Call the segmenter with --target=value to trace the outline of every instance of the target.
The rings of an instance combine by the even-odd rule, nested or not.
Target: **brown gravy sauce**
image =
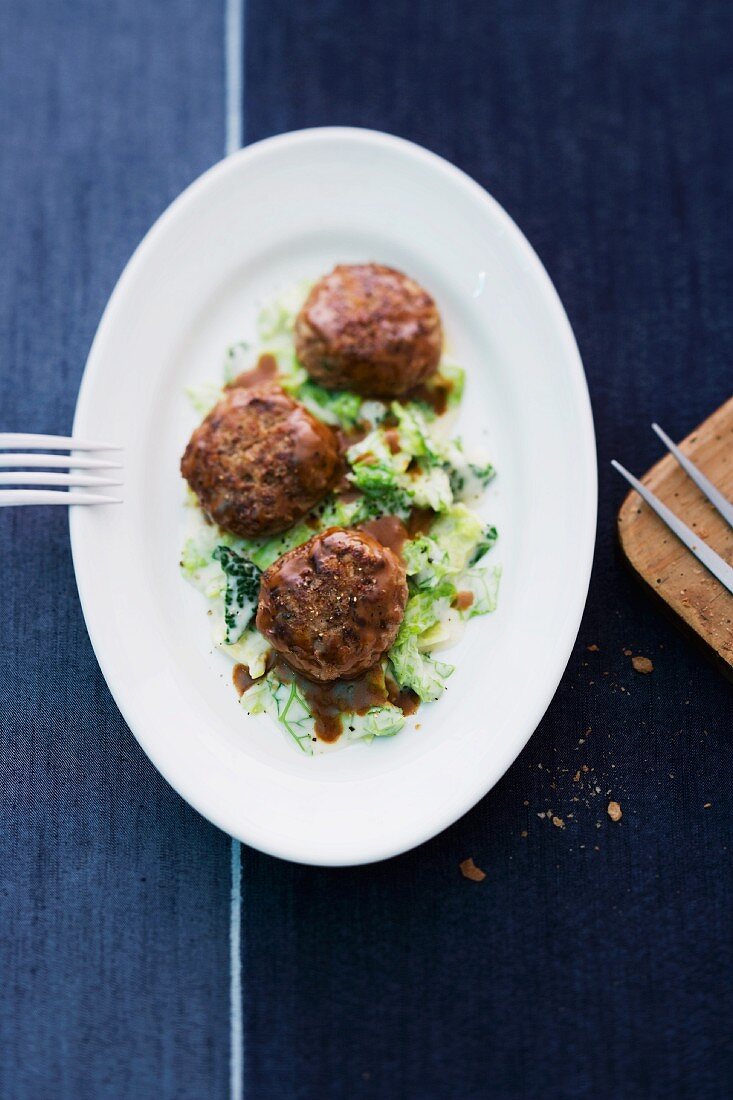
[[[274,656],[269,668],[282,683],[295,683],[308,703],[315,720],[315,731],[318,738],[328,743],[336,742],[343,733],[343,716],[347,714],[365,715],[372,706],[383,706],[388,702],[400,708],[405,715],[411,715],[418,709],[419,697],[409,689],[400,690],[391,678],[386,679],[381,666],[377,665],[351,680],[338,680],[327,683],[313,681],[292,669],[282,658]],[[243,664],[235,664],[233,672],[233,683],[240,697],[256,682]]]
[[[344,473],[341,480],[334,487],[333,492],[340,498],[343,503],[352,503],[360,499],[363,494],[352,482],[350,482]]]
[[[401,557],[404,544],[410,537],[408,529],[404,522],[398,517],[394,515],[385,515],[358,525],[358,529],[370,535],[383,546],[393,551],[397,556]]]
[[[264,353],[259,358],[255,367],[241,373],[237,376],[227,385],[226,389],[251,388],[274,381],[278,376],[278,367],[276,359],[272,354]]]
[[[401,444],[399,431],[395,428],[389,428],[385,430],[384,435],[385,441],[391,453],[396,454],[400,452]]]
[[[446,412],[449,398],[454,386],[453,381],[437,377],[432,382],[419,384],[400,399],[404,401],[414,401],[428,404],[439,417]]]
[[[257,680],[251,676],[247,667],[240,663],[236,663],[233,668],[232,679],[237,694],[240,698]]]
[[[435,513],[430,509],[413,508],[407,521],[408,538],[413,539],[428,532],[433,523],[437,517]]]
[[[338,739],[342,732],[342,714],[349,713],[364,715],[373,706],[383,705],[387,698],[381,667],[368,671],[352,681],[341,680],[325,684],[310,682],[301,682],[301,687],[315,717],[316,735],[330,742]]]
[[[457,610],[462,611],[468,610],[474,604],[474,594],[470,591],[458,591],[453,600],[453,605]]]
[[[345,455],[346,451],[352,446],[362,441],[369,433],[369,429],[364,424],[359,424],[347,430],[339,427],[334,428],[338,441],[341,452]]]
[[[240,663],[235,663],[232,673],[232,679],[239,698],[255,683],[263,677],[253,678],[246,666]],[[270,649],[265,656],[265,675],[273,669],[276,663],[276,654]]]
[[[329,743],[336,742],[343,732],[343,714],[365,715],[372,706],[383,706],[389,698],[384,675],[380,665],[375,666],[353,680],[338,680],[326,683],[316,682],[295,671],[280,658],[274,668],[275,675],[284,683],[295,682],[308,704],[315,720],[315,731],[318,738]]]
[[[420,703],[420,698],[411,688],[400,688],[392,678],[388,676],[386,682],[389,702],[401,709],[404,715],[408,716],[416,712]]]
[[[327,441],[331,429],[317,421],[315,425],[310,413],[297,403],[295,408],[290,412],[287,418],[288,431],[291,442],[293,462],[298,466],[306,467],[309,462],[315,462],[319,466],[324,458],[329,461],[331,448]]]

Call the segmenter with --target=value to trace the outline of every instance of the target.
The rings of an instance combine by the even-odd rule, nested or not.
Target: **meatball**
[[[404,568],[398,558],[369,535],[358,531],[331,527],[280,558],[262,575],[256,626],[292,667],[314,680],[325,681],[355,677],[376,663],[394,641],[403,617],[408,593]]]
[[[234,388],[228,391],[193,434],[181,461],[181,472],[199,499],[202,509],[212,521],[235,534],[246,537],[268,536],[281,532],[303,517],[328,491],[341,472],[341,460],[335,433],[279,388],[268,385],[248,389]]]
[[[437,368],[441,354],[443,339],[441,320],[433,298],[414,281],[397,270],[378,264],[338,266],[315,284],[296,319],[295,328],[295,350],[311,378],[328,389],[348,389],[366,396],[383,397],[403,394],[426,380]]]

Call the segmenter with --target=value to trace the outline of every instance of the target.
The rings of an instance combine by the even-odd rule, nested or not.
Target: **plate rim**
[[[433,838],[462,817],[495,786],[522,751],[537,728],[556,693],[575,645],[585,609],[594,556],[597,525],[598,474],[594,422],[588,386],[578,346],[568,317],[553,281],[526,236],[499,202],[471,176],[436,153],[406,139],[374,129],[346,126],[329,126],[300,129],[265,138],[219,160],[188,185],[154,221],[126,263],[105,306],[87,356],[75,408],[72,435],[80,435],[92,382],[102,369],[96,353],[122,302],[128,287],[169,223],[179,211],[227,173],[238,171],[243,163],[250,162],[250,168],[271,149],[323,141],[361,141],[377,147],[396,149],[438,171],[485,204],[523,258],[541,288],[569,368],[568,376],[580,416],[581,437],[579,442],[585,455],[582,498],[588,517],[581,533],[582,545],[576,546],[579,559],[579,577],[549,678],[548,688],[537,697],[519,747],[514,741],[508,752],[497,753],[490,777],[483,771],[481,782],[465,789],[462,806],[456,813],[453,804],[442,816],[407,834],[403,829],[396,844],[362,845],[353,858],[320,852],[312,854],[275,834],[267,840],[268,829],[250,831],[226,821],[227,812],[213,818],[210,805],[203,805],[192,785],[173,780],[152,739],[139,729],[125,702],[123,691],[116,690],[113,663],[93,632],[85,591],[84,569],[81,563],[81,508],[69,507],[70,542],[77,588],[91,644],[107,686],[130,731],[163,778],[205,818],[234,837],[270,855],[308,865],[327,866],[351,866],[367,864],[402,854]]]

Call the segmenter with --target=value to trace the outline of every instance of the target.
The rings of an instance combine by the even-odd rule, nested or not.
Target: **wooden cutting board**
[[[728,675],[733,676],[733,596],[696,559],[666,527],[634,490],[625,499],[618,515],[618,532],[622,550],[629,564],[643,582],[705,646],[709,653]],[[733,532],[669,453],[640,479],[680,518],[725,559],[733,565]],[[679,446],[727,497],[733,501],[733,396],[683,441]]]

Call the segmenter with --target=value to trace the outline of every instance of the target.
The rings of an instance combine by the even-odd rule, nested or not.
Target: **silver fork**
[[[669,528],[707,569],[733,594],[733,567],[729,564],[684,523],[645,486],[618,462],[614,459],[611,464],[639,494]],[[681,466],[715,507],[728,524],[733,529],[733,505],[672,441],[655,422],[652,428]]]
[[[111,444],[79,440],[71,437],[17,433],[0,433],[0,485],[29,486],[33,488],[0,489],[0,507],[28,505],[80,505],[121,503],[118,497],[84,491],[90,489],[120,486],[121,482],[112,478],[76,471],[105,470],[121,470],[121,463],[78,454],[34,453],[35,452],[68,450],[87,452],[110,452],[122,449]],[[7,452],[6,448],[26,448],[30,450]],[[54,490],[40,486],[62,486],[67,488]],[[58,470],[70,470],[74,472],[63,473]]]

